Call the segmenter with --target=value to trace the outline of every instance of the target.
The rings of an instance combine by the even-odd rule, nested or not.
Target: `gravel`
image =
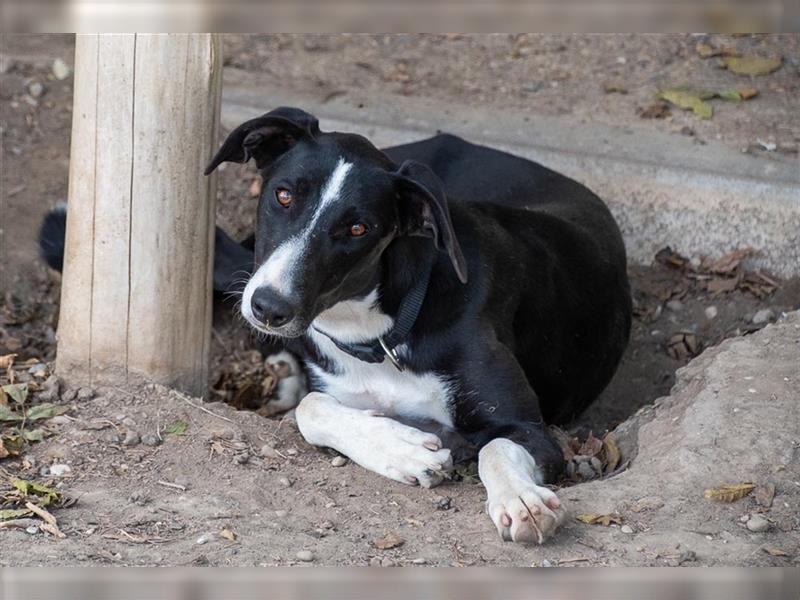
[[[746,524],[747,529],[753,532],[763,532],[770,528],[770,523],[766,518],[759,514],[755,514],[750,517]]]
[[[331,465],[334,467],[341,467],[347,464],[347,460],[345,457],[341,456],[335,456],[331,461]]]
[[[152,447],[159,446],[162,442],[157,435],[153,434],[146,434],[141,437],[141,441],[144,445]]]
[[[768,308],[757,311],[752,319],[752,324],[761,324],[766,323],[774,319],[774,314],[772,310]]]
[[[125,446],[134,446],[138,445],[141,441],[141,437],[139,433],[135,430],[129,429],[126,433],[122,443]]]
[[[315,557],[311,551],[307,550],[301,550],[296,553],[296,558],[303,562],[312,562]]]
[[[718,313],[718,309],[714,305],[707,307],[705,310],[705,315],[708,320],[712,320],[717,317]]]

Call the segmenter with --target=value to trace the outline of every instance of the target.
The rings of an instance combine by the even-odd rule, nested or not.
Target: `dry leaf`
[[[743,100],[748,100],[753,98],[758,95],[758,90],[754,88],[741,88],[737,91]]]
[[[382,538],[377,539],[372,542],[374,546],[378,549],[383,550],[389,549],[401,546],[405,543],[405,540],[394,533],[390,532]]]
[[[701,345],[697,337],[693,332],[683,331],[672,335],[667,342],[666,352],[673,358],[677,360],[683,360],[689,357],[693,357],[697,355],[701,349]]]
[[[657,97],[662,100],[665,100],[676,106],[685,110],[692,110],[695,115],[702,119],[710,119],[713,115],[713,108],[706,100],[714,97],[717,93],[698,90],[693,90],[685,88],[672,88],[658,92]]]
[[[668,246],[658,251],[655,256],[656,261],[667,266],[678,269],[684,268],[689,263],[688,259],[671,249],[672,248]]]
[[[721,48],[712,46],[702,42],[696,44],[696,51],[701,58],[709,58],[719,56],[739,56],[738,51],[733,48],[727,47],[723,47]]]
[[[783,61],[782,57],[760,57],[759,56],[730,56],[723,58],[722,64],[732,72],[739,75],[754,76],[765,75],[773,72],[780,68]]]
[[[772,505],[775,492],[775,486],[771,483],[765,483],[767,484],[760,485],[755,488],[755,498],[757,503],[763,507],[770,508]]]
[[[0,459],[7,457],[10,454],[8,450],[6,450],[2,437],[0,437]]]
[[[765,552],[775,557],[789,557],[790,554],[783,550],[779,548],[772,546],[765,546],[761,548]]]
[[[17,354],[12,353],[6,355],[0,356],[0,369],[6,369],[10,368],[13,364]]]
[[[739,286],[740,278],[738,277],[729,278],[715,277],[712,280],[708,281],[706,288],[709,293],[713,295],[717,295],[735,290]]]
[[[743,498],[751,493],[755,487],[753,483],[746,482],[737,484],[718,486],[720,487],[706,489],[704,492],[704,497],[716,501],[730,503]]]
[[[733,251],[710,263],[704,265],[708,271],[719,274],[727,274],[736,270],[739,266],[742,260],[756,253],[753,248],[748,247]]]
[[[602,442],[605,452],[606,464],[606,468],[605,472],[608,473],[613,472],[621,460],[621,455],[614,439],[613,433],[608,432],[603,438]]]
[[[219,532],[219,536],[231,542],[235,542],[237,538],[236,534],[233,531],[226,527],[223,527]]]
[[[578,514],[576,518],[581,521],[588,524],[599,524],[607,527],[612,523],[619,525],[621,525],[623,521],[622,516],[617,513],[602,514],[594,513]]]
[[[670,115],[669,105],[664,102],[656,102],[646,108],[638,110],[638,115],[644,119],[663,119]]]
[[[588,456],[595,456],[603,449],[603,442],[594,436],[591,431],[588,436],[581,446],[577,454]]]

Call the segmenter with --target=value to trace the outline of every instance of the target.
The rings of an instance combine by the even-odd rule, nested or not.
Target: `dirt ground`
[[[675,564],[675,552],[660,549],[631,550],[631,544],[573,523],[549,547],[525,548],[501,543],[483,510],[483,488],[469,477],[429,491],[386,481],[351,464],[333,468],[330,455],[306,445],[290,419],[269,419],[222,404],[203,404],[160,389],[135,390],[107,389],[79,392],[61,387],[51,399],[70,410],[45,422],[48,438],[0,461],[0,475],[52,484],[75,502],[53,510],[66,539],[20,529],[0,530],[0,564],[192,564],[227,565],[294,564],[299,551],[311,550],[314,564],[383,564],[488,565]],[[773,142],[782,149],[766,153],[778,160],[795,158],[800,134],[797,119],[785,119],[792,94],[797,95],[798,41],[796,36],[717,37],[705,41],[746,51],[785,56],[781,70],[757,79],[759,97],[741,104],[716,103],[716,117],[706,122],[674,109],[667,119],[639,119],[636,108],[652,104],[653,90],[663,85],[733,86],[735,76],[696,56],[693,36],[393,37],[226,36],[227,64],[269,72],[283,86],[326,95],[344,93],[351,87],[464,99],[497,108],[516,107],[546,114],[565,114],[677,131],[688,126],[698,139],[715,137],[752,152],[766,152],[755,140]],[[0,199],[0,356],[16,352],[16,379],[44,382],[54,357],[59,283],[38,258],[34,237],[44,211],[67,196],[72,78],[55,79],[51,66],[57,57],[72,65],[71,36],[3,36],[0,81],[0,124],[3,136]],[[677,255],[665,253],[651,265],[630,267],[636,313],[630,347],[610,388],[574,425],[600,435],[664,394],[675,384],[675,372],[695,354],[726,339],[754,332],[785,312],[800,308],[800,280],[769,282],[736,267],[724,272],[719,265],[683,265]],[[215,385],[210,400],[241,400],[244,386],[259,387],[264,374],[253,351],[254,339],[221,304],[216,311],[213,364]],[[244,236],[252,225],[252,169],[226,168],[219,181],[218,221],[235,236]],[[378,550],[373,542],[393,532],[406,541],[394,549]],[[733,273],[738,283],[731,292],[711,293],[708,282],[729,281]],[[709,552],[691,564],[726,564],[725,554]],[[783,564],[780,557],[760,556],[742,564]],[[604,92],[605,78],[628,90],[627,94]],[[68,465],[70,471],[58,478],[48,472],[51,465]],[[19,367],[31,358],[40,376]],[[772,313],[756,324],[754,314],[767,308]]]

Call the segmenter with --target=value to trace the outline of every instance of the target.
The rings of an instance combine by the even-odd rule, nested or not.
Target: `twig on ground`
[[[204,407],[194,403],[187,397],[183,394],[175,390],[171,390],[171,394],[177,397],[193,407],[225,421],[232,423],[235,423],[232,419],[216,413]]]
[[[37,527],[41,524],[38,520],[31,518],[20,518],[18,519],[13,519],[4,521],[0,521],[0,529],[9,528],[15,528],[26,529],[29,527]]]
[[[179,484],[160,480],[157,483],[157,484],[179,490],[184,492],[188,489],[186,487]]]
[[[30,502],[26,502],[26,508],[39,516],[43,519],[44,523],[39,523],[38,525],[41,530],[49,533],[54,536],[62,539],[67,537],[59,528],[55,517],[45,509]]]

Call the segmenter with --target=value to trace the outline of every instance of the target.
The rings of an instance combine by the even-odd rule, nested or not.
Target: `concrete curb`
[[[631,262],[649,264],[657,251],[667,245],[686,255],[717,257],[738,248],[751,246],[759,252],[752,264],[783,277],[800,275],[800,159],[778,155],[773,158],[745,155],[713,140],[702,146],[689,137],[631,127],[627,128],[505,111],[499,115],[486,110],[413,98],[364,96],[352,92],[330,100],[273,89],[247,73],[226,68],[223,93],[222,124],[229,129],[248,119],[281,105],[299,106],[318,116],[323,129],[359,132],[380,146],[404,143],[445,131],[540,162],[587,185],[607,202],[622,228]]]

